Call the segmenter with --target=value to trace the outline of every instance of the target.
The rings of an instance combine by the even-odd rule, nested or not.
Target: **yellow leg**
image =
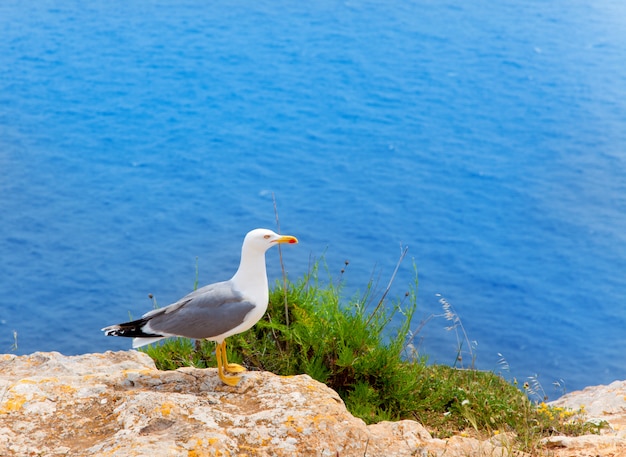
[[[226,361],[225,345],[223,342],[217,344],[216,349],[216,356],[218,368],[218,375],[222,382],[230,386],[236,386],[240,382],[241,378],[238,376],[229,376],[224,373],[224,361]]]
[[[246,368],[238,364],[233,363],[229,363],[227,359],[226,343],[225,341],[221,343],[222,348],[223,366],[226,371],[233,374],[245,372]]]

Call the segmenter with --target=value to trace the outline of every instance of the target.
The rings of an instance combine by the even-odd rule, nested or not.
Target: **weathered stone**
[[[204,370],[189,368],[163,372],[156,369],[151,359],[143,353],[131,351],[68,357],[55,353],[41,353],[20,357],[8,355],[0,357],[0,456],[20,455],[179,456],[224,455],[273,456],[310,455],[314,456],[411,455],[430,435],[419,423],[408,421],[390,424],[387,432],[382,424],[370,430],[362,421],[351,416],[335,392],[307,376],[281,377],[265,372],[248,372],[237,387],[223,386],[214,369]]]
[[[574,457],[579,456],[626,456],[626,381],[616,381],[607,386],[596,386],[588,387],[583,390],[567,394],[555,401],[550,403],[553,406],[562,406],[576,411],[582,408],[587,414],[586,420],[597,425],[604,424],[599,435],[588,435],[577,437],[568,437],[558,436],[543,440],[546,448],[554,450],[555,454]]]
[[[369,456],[511,456],[511,444],[503,437],[483,441],[458,436],[447,440],[433,439],[426,429],[415,421],[385,422],[368,426],[348,413],[340,397],[332,390],[307,376],[282,377],[264,372],[248,372],[237,387],[224,386],[219,380],[215,369],[184,368],[174,371],[158,371],[147,355],[134,351],[68,357],[55,353],[36,353],[28,356],[0,355],[0,456],[182,456],[189,457],[212,456]],[[596,453],[605,456],[616,456],[625,449],[615,444],[609,453]]]

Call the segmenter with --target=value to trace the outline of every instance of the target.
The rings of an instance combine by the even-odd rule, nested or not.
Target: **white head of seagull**
[[[299,242],[294,236],[284,236],[267,229],[255,229],[247,234],[243,243],[239,268],[230,280],[208,285],[192,292],[171,305],[150,311],[137,320],[107,327],[103,329],[106,335],[113,336],[133,337],[133,348],[148,344],[163,338],[179,336],[197,339],[205,339],[217,342],[216,356],[218,364],[218,375],[223,382],[229,385],[236,385],[240,378],[232,375],[246,370],[242,366],[228,363],[226,355],[225,338],[246,331],[259,321],[267,309],[269,294],[264,253],[275,244]]]
[[[260,293],[267,298],[267,280],[265,256],[265,252],[274,245],[281,243],[297,243],[297,238],[290,236],[283,236],[267,229],[256,229],[249,232],[244,239],[242,247],[240,264],[237,271],[231,280],[235,286],[243,293],[251,293],[256,294]],[[263,297],[254,297],[260,299]]]

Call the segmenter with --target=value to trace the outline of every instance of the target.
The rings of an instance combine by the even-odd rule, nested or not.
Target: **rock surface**
[[[583,407],[587,414],[587,421],[599,424],[604,422],[608,425],[597,435],[590,435],[579,437],[555,437],[545,440],[546,448],[560,450],[560,455],[575,456],[626,456],[626,381],[616,381],[607,386],[598,386],[588,387],[583,390],[567,394],[550,404],[554,406],[561,406],[575,410]]]
[[[146,354],[134,351],[67,357],[57,353],[36,353],[28,356],[0,355],[0,456],[447,456],[489,455],[489,456],[512,455],[504,438],[481,441],[472,438],[454,437],[448,440],[433,439],[425,428],[415,421],[385,422],[368,426],[348,413],[337,393],[307,376],[281,377],[265,372],[249,372],[235,388],[221,384],[214,369],[183,369],[161,372]],[[621,403],[611,404],[610,417],[603,413],[599,417],[610,420],[613,428],[602,436],[582,437],[579,441],[555,442],[549,451],[551,455],[626,456],[623,422],[626,411]],[[623,396],[626,383],[614,386],[611,395]],[[591,448],[583,443],[582,438],[601,438],[602,442],[594,441]],[[588,402],[588,409],[600,402]],[[590,391],[586,395],[597,395]]]

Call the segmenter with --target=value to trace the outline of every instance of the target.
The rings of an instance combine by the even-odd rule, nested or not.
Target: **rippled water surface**
[[[247,230],[260,226],[276,228],[272,192],[276,197],[282,231],[300,237],[301,244],[283,248],[284,262],[293,280],[307,272],[312,258],[324,255],[330,273],[338,280],[345,260],[350,262],[343,276],[347,298],[364,289],[373,277],[380,295],[392,273],[403,245],[410,253],[400,268],[390,295],[401,299],[414,280],[413,261],[419,273],[417,327],[428,316],[442,314],[438,293],[453,305],[473,343],[478,368],[503,372],[508,379],[537,376],[551,398],[560,394],[553,381],[570,390],[626,377],[626,5],[616,0],[557,2],[451,2],[396,2],[351,1],[287,2],[36,2],[2,1],[0,10],[0,351],[11,352],[17,331],[17,354],[53,350],[69,354],[129,348],[131,341],[101,336],[100,328],[150,310],[149,292],[163,305],[187,293],[193,286],[197,259],[201,284],[229,278],[237,266],[241,241]],[[413,343],[434,362],[454,364],[457,341],[446,320],[435,316],[421,330]],[[278,252],[267,255],[271,282],[279,278]]]

